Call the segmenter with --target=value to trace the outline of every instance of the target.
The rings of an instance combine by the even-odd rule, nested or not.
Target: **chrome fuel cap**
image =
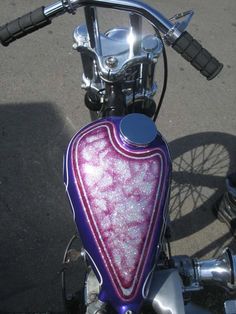
[[[148,117],[142,114],[134,113],[126,116],[121,120],[120,125],[120,129],[121,135],[124,141],[128,144],[136,146],[146,146],[150,144],[156,137],[158,132],[155,123]]]

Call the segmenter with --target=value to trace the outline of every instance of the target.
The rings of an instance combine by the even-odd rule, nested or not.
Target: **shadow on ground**
[[[0,231],[1,243],[0,266],[0,311],[25,311],[59,311],[63,309],[61,300],[60,279],[57,273],[61,268],[61,263],[65,247],[69,239],[75,230],[71,213],[65,194],[62,176],[62,166],[63,154],[70,138],[70,132],[69,128],[57,112],[55,106],[49,103],[39,103],[25,104],[20,103],[0,105],[0,216],[1,226]]]
[[[173,178],[172,191],[170,205],[170,211],[172,219],[172,228],[174,232],[174,239],[177,240],[185,237],[203,229],[210,224],[216,219],[212,212],[213,206],[225,190],[225,177],[236,170],[236,137],[232,135],[218,132],[205,132],[187,136],[176,140],[170,143],[170,147],[173,163]],[[215,242],[211,243],[210,247],[205,247],[195,255],[201,257],[214,248],[220,247],[226,240],[232,238],[230,233],[222,238],[218,238]]]

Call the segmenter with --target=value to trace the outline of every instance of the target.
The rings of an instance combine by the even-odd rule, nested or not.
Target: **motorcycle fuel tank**
[[[138,311],[147,293],[145,287],[152,273],[155,258],[158,254],[158,246],[161,242],[166,223],[165,219],[168,205],[168,200],[171,166],[168,148],[151,119],[141,114],[131,114],[124,117],[114,117],[98,120],[90,124],[78,132],[72,139],[68,147],[64,161],[64,170],[66,190],[70,201],[75,221],[86,252],[101,285],[100,300],[110,303],[120,314],[124,314],[129,310],[134,312]]]

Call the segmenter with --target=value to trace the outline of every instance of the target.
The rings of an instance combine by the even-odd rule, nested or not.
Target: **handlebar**
[[[73,13],[80,7],[85,6],[92,6],[130,11],[145,17],[154,27],[163,34],[166,43],[171,46],[196,68],[204,76],[209,80],[213,79],[221,70],[224,66],[205,49],[189,34],[178,29],[178,24],[174,24],[159,12],[148,5],[144,3],[135,0],[61,0],[46,7],[42,7],[0,27],[0,41],[2,45],[7,46],[12,42],[51,23],[51,19],[66,12]]]
[[[180,36],[174,43],[172,46],[174,50],[178,52],[184,59],[191,63],[191,65],[197,69],[204,76],[209,80],[210,80],[217,76],[222,69],[224,65],[221,63],[214,57],[205,49],[201,45],[198,41],[193,38],[189,33],[185,31]]]
[[[16,19],[9,23],[8,23],[0,28],[0,41],[2,45],[7,46],[12,42],[19,38],[20,38],[41,28],[51,23],[51,21],[44,13],[44,7],[41,7],[21,17]]]

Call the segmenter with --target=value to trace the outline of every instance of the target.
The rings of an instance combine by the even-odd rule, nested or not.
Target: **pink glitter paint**
[[[152,238],[160,197],[159,189],[163,170],[163,160],[159,149],[143,149],[139,151],[125,149],[116,136],[113,124],[106,122],[84,132],[74,139],[72,149],[72,161],[74,173],[86,216],[96,242],[111,276],[111,280],[120,296],[127,298],[133,296],[138,286],[149,247],[150,239]]]

